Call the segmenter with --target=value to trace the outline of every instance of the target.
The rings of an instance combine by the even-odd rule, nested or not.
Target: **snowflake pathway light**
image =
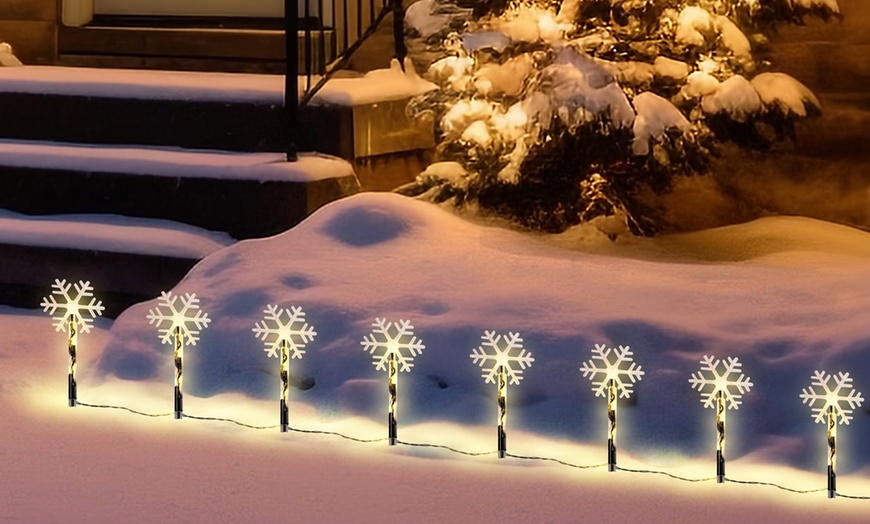
[[[534,362],[532,355],[523,346],[523,340],[519,333],[509,332],[507,336],[498,334],[493,331],[485,331],[482,336],[483,344],[471,351],[470,358],[484,370],[481,377],[485,379],[485,383],[496,383],[498,387],[497,400],[499,409],[498,428],[498,456],[503,459],[506,455],[506,435],[505,431],[506,417],[506,391],[508,383],[518,385],[523,377],[522,372]],[[516,355],[510,355],[513,350]]]
[[[52,317],[56,331],[66,331],[68,335],[68,352],[69,356],[68,377],[68,407],[75,407],[77,398],[77,385],[75,376],[77,364],[77,337],[79,325],[84,333],[88,333],[95,318],[103,314],[104,306],[93,295],[93,288],[88,281],[80,281],[76,284],[69,283],[65,280],[56,279],[52,287],[53,292],[40,303],[44,311],[49,313]],[[76,296],[71,296],[70,291],[74,287]]]
[[[852,419],[852,414],[864,401],[862,394],[854,389],[852,384],[853,380],[848,373],[841,372],[836,375],[817,370],[813,373],[811,387],[803,389],[800,397],[804,403],[809,405],[812,409],[814,420],[818,423],[824,423],[827,415],[828,438],[828,497],[833,499],[836,495],[836,453],[837,425],[840,423],[848,425]]]
[[[280,431],[285,433],[288,429],[289,420],[288,403],[289,377],[289,350],[292,350],[292,358],[301,358],[305,352],[304,348],[316,335],[314,328],[305,321],[305,315],[301,307],[291,306],[286,310],[275,305],[266,305],[264,320],[255,324],[252,330],[257,338],[263,340],[265,344],[265,350],[269,357],[280,357],[279,373],[281,381],[280,410]],[[287,321],[281,320],[286,313]]]
[[[617,395],[622,398],[628,398],[633,392],[633,385],[640,380],[645,373],[633,360],[630,347],[621,345],[617,348],[607,348],[605,344],[596,344],[592,352],[592,359],[584,363],[580,368],[584,377],[588,377],[593,383],[592,389],[597,396],[607,396],[609,429],[608,434],[608,471],[616,471],[616,434],[617,412]]]
[[[157,325],[160,341],[165,344],[174,344],[175,385],[175,419],[181,419],[183,415],[183,396],[182,392],[183,372],[183,347],[185,338],[190,345],[196,345],[201,331],[206,328],[211,320],[200,308],[199,301],[193,293],[173,296],[171,292],[161,292],[158,307],[151,309],[146,317],[151,325]]]
[[[361,343],[365,351],[373,355],[373,363],[377,370],[388,370],[388,387],[390,398],[388,416],[388,436],[390,445],[395,445],[397,440],[397,420],[396,416],[397,402],[397,377],[399,371],[408,372],[413,365],[413,360],[425,347],[422,342],[413,333],[414,328],[409,320],[400,320],[396,323],[388,322],[384,319],[377,318],[373,324],[373,331],[364,337]]]
[[[711,356],[704,356],[700,362],[702,366],[699,372],[693,373],[689,381],[693,388],[701,392],[701,401],[705,407],[715,407],[717,412],[716,418],[717,430],[717,483],[723,483],[725,479],[725,456],[724,452],[725,440],[726,404],[728,409],[739,409],[742,397],[753,385],[749,378],[745,376],[741,370],[742,365],[736,357],[728,357],[723,361]]]

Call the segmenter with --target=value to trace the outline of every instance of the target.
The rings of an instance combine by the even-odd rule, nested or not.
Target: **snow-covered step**
[[[90,281],[99,292],[108,316],[115,316],[132,304],[158,295],[160,291],[174,286],[203,257],[236,242],[231,236],[169,221],[128,217],[113,215],[26,216],[0,209],[0,304],[31,308],[38,306],[38,298],[57,278]]]
[[[137,144],[237,151],[283,152],[290,132],[283,106],[283,75],[274,75],[33,66],[0,69],[0,138],[105,144]],[[433,122],[408,118],[405,109],[408,98],[435,88],[407,67],[404,72],[395,60],[390,69],[377,70],[356,78],[333,78],[300,113],[295,137],[299,150],[314,150],[350,159],[432,147],[434,143]],[[306,80],[300,77],[300,90]]]
[[[165,219],[225,232],[238,239],[272,235],[290,228],[323,204],[358,191],[358,184],[351,165],[338,158],[317,154],[302,154],[297,162],[287,163],[282,153],[246,153],[133,146],[96,146],[34,141],[0,140],[0,208],[33,215],[81,213],[102,213]]]

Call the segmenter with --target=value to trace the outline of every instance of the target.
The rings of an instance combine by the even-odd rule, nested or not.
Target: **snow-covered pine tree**
[[[419,117],[433,118],[438,138],[437,159],[415,182],[400,189],[403,193],[460,206],[475,204],[483,212],[505,216],[528,228],[558,232],[583,221],[623,222],[634,235],[653,235],[661,228],[658,212],[647,205],[645,195],[667,191],[675,177],[707,174],[717,143],[732,142],[743,147],[764,149],[793,135],[795,120],[818,113],[820,103],[809,89],[790,76],[772,71],[764,56],[768,32],[778,23],[800,23],[804,16],[839,17],[837,0],[419,0],[408,8],[405,20],[415,63],[440,89],[416,98],[408,108]]]

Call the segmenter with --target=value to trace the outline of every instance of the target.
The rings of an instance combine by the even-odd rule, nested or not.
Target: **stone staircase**
[[[0,303],[35,308],[55,279],[90,280],[107,306],[109,316],[175,285],[200,258],[237,240],[272,235],[290,228],[323,204],[355,192],[360,188],[349,162],[316,154],[302,154],[298,162],[286,163],[282,152],[288,134],[281,99],[282,78],[278,76],[158,71],[136,77],[134,72],[50,67],[0,68],[0,275]],[[351,131],[336,125],[341,113],[320,107],[307,115],[301,150],[322,149],[339,155]]]

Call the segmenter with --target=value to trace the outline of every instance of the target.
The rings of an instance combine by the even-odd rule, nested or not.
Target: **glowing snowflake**
[[[76,284],[67,284],[66,280],[55,279],[52,294],[44,298],[40,305],[43,307],[43,311],[48,312],[52,317],[56,331],[66,331],[68,322],[72,320],[78,324],[83,332],[89,332],[94,318],[101,315],[104,309],[100,301],[95,300],[92,292],[93,288],[89,282],[80,281]],[[70,296],[70,290],[73,286],[75,290],[75,297]],[[86,303],[82,302],[87,298],[91,299]],[[61,298],[61,302],[57,300],[56,296]]]
[[[412,361],[425,347],[422,342],[413,334],[413,327],[408,320],[400,320],[394,324],[383,319],[377,319],[372,325],[374,328],[372,333],[368,334],[361,343],[366,351],[372,354],[374,359],[373,365],[375,365],[377,370],[387,370],[390,355],[395,355],[400,366],[400,371],[408,372],[413,365]],[[396,334],[391,334],[392,330]]]
[[[715,408],[718,395],[720,391],[724,394],[728,409],[738,409],[741,402],[741,398],[753,385],[749,378],[744,375],[741,370],[742,365],[736,357],[728,357],[723,361],[710,356],[704,356],[700,363],[702,364],[701,369],[698,373],[693,373],[689,381],[693,389],[697,388],[701,395],[701,400],[705,407]],[[720,373],[720,364],[723,368]],[[709,371],[709,375],[704,373]]]
[[[853,410],[859,407],[863,402],[862,394],[854,389],[852,385],[853,380],[848,373],[841,372],[836,375],[831,375],[823,371],[815,370],[812,383],[808,389],[804,388],[800,396],[805,404],[809,404],[814,412],[813,417],[817,423],[825,423],[829,408],[833,407],[839,421],[848,425],[852,418]],[[829,387],[833,380],[833,388]]]
[[[592,359],[585,363],[579,368],[583,373],[583,377],[589,377],[593,382],[592,390],[599,396],[606,396],[610,380],[614,380],[622,398],[628,398],[633,391],[633,384],[639,381],[645,373],[633,360],[630,347],[621,345],[617,348],[608,348],[603,344],[596,344],[592,352]],[[623,366],[629,364],[627,368]],[[600,380],[596,380],[600,375]]]
[[[183,296],[179,295],[173,296],[171,292],[162,292],[158,307],[150,310],[146,317],[151,325],[156,325],[158,329],[162,343],[167,344],[174,344],[175,328],[181,328],[182,335],[186,338],[186,343],[190,345],[196,345],[201,330],[206,328],[211,320],[200,308],[199,301],[194,293],[188,293]],[[175,306],[179,300],[181,305],[180,309]]]
[[[313,326],[309,326],[305,320],[305,314],[300,307],[291,306],[287,309],[280,308],[276,305],[268,305],[264,311],[266,315],[263,321],[256,324],[252,330],[258,339],[262,339],[265,343],[265,350],[269,357],[279,357],[281,342],[285,341],[292,352],[291,358],[301,358],[305,352],[304,348],[317,334],[314,330]],[[286,311],[287,317],[286,323],[281,318]]]
[[[507,336],[496,335],[494,331],[485,331],[482,338],[485,342],[479,347],[474,349],[470,356],[476,364],[485,370],[480,377],[485,378],[485,383],[497,383],[499,367],[504,365],[510,384],[519,384],[524,369],[531,366],[534,359],[531,355],[522,345],[523,340],[518,333],[509,332]],[[514,356],[509,355],[512,350],[518,350],[518,354]],[[484,367],[487,363],[491,364],[489,368]],[[514,369],[514,364],[519,365],[518,369]],[[504,342],[503,348],[499,342]]]

